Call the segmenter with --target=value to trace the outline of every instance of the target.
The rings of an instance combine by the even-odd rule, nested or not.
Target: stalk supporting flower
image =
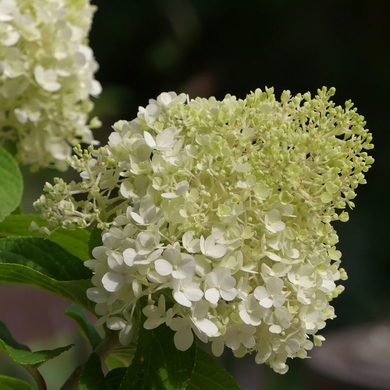
[[[88,115],[93,106],[89,95],[98,96],[101,91],[101,85],[93,78],[97,65],[87,41],[95,6],[90,5],[89,0],[56,0],[48,2],[47,0],[2,0],[0,6],[0,142],[11,140],[17,144],[17,158],[20,163],[31,165],[32,169],[52,167],[62,170],[67,169],[66,158],[70,156],[74,146],[80,143],[94,144],[91,128],[99,126],[99,121],[95,118],[87,125]]]
[[[238,357],[254,352],[256,363],[268,363],[276,372],[287,372],[286,359],[292,357],[305,357],[314,344],[320,344],[323,339],[317,332],[324,328],[326,320],[336,317],[330,301],[343,291],[343,287],[335,283],[348,277],[340,265],[341,253],[335,248],[339,238],[330,222],[349,219],[346,207],[353,208],[356,186],[366,183],[364,176],[374,160],[365,151],[372,149],[371,138],[364,121],[349,100],[344,107],[336,106],[330,99],[336,90],[322,88],[314,98],[309,93],[293,96],[285,90],[278,102],[272,88],[252,92],[243,100],[227,95],[221,102],[214,98],[190,100],[185,94],[163,93],[144,108],[140,108],[136,120],[117,122],[106,146],[97,150],[76,148],[76,154],[68,163],[81,174],[82,182],[66,183],[59,179],[45,186],[45,194],[34,204],[52,228],[59,227],[71,228],[98,225],[102,230],[102,245],[93,250],[93,259],[85,263],[95,273],[87,296],[95,303],[100,322],[119,330],[121,343],[131,340],[135,309],[140,297],[147,296],[150,302],[143,310],[146,317],[145,328],[168,326],[176,332],[174,340],[178,349],[184,350],[190,346],[193,332],[201,341],[212,343],[212,351],[218,357],[226,345]],[[85,200],[76,200],[76,195],[85,194]],[[170,297],[171,304],[167,304],[165,296]]]

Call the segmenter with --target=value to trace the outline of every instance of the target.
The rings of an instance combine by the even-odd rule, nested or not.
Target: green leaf
[[[92,287],[91,279],[92,273],[89,269],[84,266],[82,261],[74,256],[58,245],[45,239],[31,237],[19,238],[12,237],[0,239],[0,282],[13,283],[17,283],[40,288],[76,303],[88,310],[92,312],[94,304],[87,298],[86,293],[87,288]]]
[[[30,352],[22,350],[18,350],[6,345],[1,339],[0,341],[0,349],[4,351],[11,358],[17,363],[24,365],[31,365],[37,367],[42,364],[56,357],[73,347],[73,344],[62,347],[57,348],[53,350],[45,350]]]
[[[31,351],[29,347],[23,344],[18,343],[12,336],[5,323],[1,321],[0,322],[0,339],[9,346],[15,349],[31,352]]]
[[[136,350],[137,349],[133,346],[129,345],[130,346],[121,346],[116,348],[107,359],[106,362],[107,365],[110,370],[123,367],[128,367],[131,363],[134,357]]]
[[[79,390],[108,390],[105,384],[105,380],[104,375],[102,371],[101,364],[100,360],[97,354],[92,353],[87,361],[84,366],[81,372],[79,382]]]
[[[126,368],[122,367],[121,368],[117,368],[110,371],[108,373],[106,376],[105,381],[107,389],[108,390],[118,390],[121,383],[126,372]]]
[[[41,238],[27,237],[12,237],[0,239],[0,255],[13,254],[20,258],[19,260],[3,261],[8,262],[18,263],[29,266],[34,269],[44,274],[57,280],[66,281],[91,278],[92,272],[85,266],[81,260],[71,254],[59,245],[47,240]]]
[[[1,264],[2,259],[2,255],[0,252],[0,282],[22,284],[42,289],[68,300],[81,306],[92,313],[94,313],[94,304],[86,296],[86,290],[93,286],[90,280],[59,281],[49,277],[27,266],[15,264]]]
[[[16,215],[12,214],[5,219],[0,225],[0,237],[21,236],[32,236],[45,238],[60,245],[75,256],[83,260],[87,260],[90,259],[88,243],[89,241],[89,235],[87,231],[80,229],[72,230],[62,229],[58,229],[49,235],[47,235],[38,231],[30,231],[29,227],[33,221],[40,227],[45,226],[45,221],[41,219],[38,215]]]
[[[2,147],[0,147],[0,222],[8,215],[18,207],[21,201],[23,192],[23,179],[17,163],[11,155]]]
[[[76,304],[71,304],[64,313],[67,316],[75,320],[78,325],[81,332],[86,338],[90,343],[94,350],[100,343],[102,339],[98,333],[95,328],[90,322],[86,315],[85,310]]]
[[[32,387],[27,383],[18,379],[1,375],[0,376],[0,388],[3,390],[33,390],[33,387]]]
[[[0,350],[4,351],[7,355],[17,363],[24,365],[31,365],[37,367],[47,361],[52,359],[56,357],[62,353],[70,349],[74,345],[70,345],[63,347],[61,347],[54,350],[46,350],[31,352],[27,346],[20,344],[14,339],[4,323],[0,320]]]
[[[132,364],[128,369],[119,389],[122,390],[149,390],[156,389],[178,390],[185,389],[188,382],[192,374],[195,362],[196,348],[194,343],[186,352],[179,351],[175,346],[173,339],[174,333],[168,326],[162,325],[153,330],[145,330],[141,324],[139,330],[138,346]],[[142,315],[142,322],[146,318]]]
[[[185,390],[240,390],[239,386],[232,376],[217,363],[214,358],[200,347],[197,345],[196,355],[196,359],[194,371],[188,384]]]

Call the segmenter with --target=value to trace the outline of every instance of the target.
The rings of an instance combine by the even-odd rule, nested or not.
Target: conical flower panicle
[[[319,345],[324,338],[318,333],[335,314],[329,302],[344,290],[337,282],[347,277],[340,265],[341,253],[335,248],[339,238],[330,222],[349,219],[346,208],[354,207],[355,187],[365,183],[364,175],[374,160],[365,152],[372,148],[370,133],[364,128],[365,122],[348,101],[343,108],[330,101],[335,89],[322,88],[314,98],[309,93],[293,96],[286,90],[277,101],[272,89],[254,91],[243,100],[228,95],[221,102],[214,98],[189,100],[185,94],[164,93],[140,110],[135,120],[117,122],[106,146],[96,150],[77,151],[70,164],[81,173],[82,182],[68,184],[58,179],[54,185],[46,184],[44,195],[35,204],[52,226],[72,227],[96,224],[102,228],[103,245],[93,250],[94,259],[85,262],[94,272],[89,298],[96,303],[96,312],[111,329],[121,329],[123,343],[129,340],[135,307],[140,297],[147,296],[150,301],[143,311],[147,318],[144,327],[170,326],[175,332],[175,344],[181,351],[189,347],[195,334],[200,340],[212,343],[213,354],[219,356],[227,345],[237,357],[254,352],[256,363],[268,363],[276,372],[287,372],[286,358],[304,357],[314,344]],[[162,290],[171,293],[174,304],[168,310]],[[72,194],[86,193],[87,200],[76,201]]]

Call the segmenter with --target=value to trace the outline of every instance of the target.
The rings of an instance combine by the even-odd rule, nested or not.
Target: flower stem
[[[39,390],[47,390],[47,387],[44,379],[38,369],[34,367],[31,365],[23,365],[23,366],[30,374],[34,379],[35,380]]]
[[[93,352],[99,356],[101,363],[103,363],[115,349],[119,345],[119,341],[117,332],[114,332],[106,330],[106,336],[101,342],[94,350]],[[80,375],[84,367],[85,362],[75,368],[75,369],[61,388],[60,390],[78,390],[79,386],[78,385]]]
[[[119,344],[118,332],[115,332],[106,330],[106,336],[101,342],[95,349],[93,352],[95,352],[99,357],[102,363],[105,361],[116,348]]]

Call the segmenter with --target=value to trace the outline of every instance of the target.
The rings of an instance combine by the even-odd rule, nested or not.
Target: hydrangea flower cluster
[[[185,94],[163,93],[144,108],[140,107],[136,120],[116,122],[107,146],[98,149],[78,150],[69,163],[81,173],[82,182],[68,184],[59,179],[53,184],[46,184],[45,193],[35,204],[52,226],[71,228],[84,227],[96,223],[103,229],[102,244],[93,250],[93,259],[85,263],[94,273],[88,296],[96,305],[96,312],[110,329],[119,330],[120,340],[124,345],[131,340],[136,304],[142,296],[148,297],[148,303],[143,309],[146,330],[166,324],[175,332],[174,341],[179,351],[188,349],[196,336],[204,342],[212,342],[212,352],[218,357],[227,346],[239,357],[253,352],[257,363],[266,363],[279,373],[287,372],[286,360],[290,357],[304,358],[313,345],[320,345],[324,338],[316,332],[325,327],[325,321],[336,317],[330,302],[344,290],[337,282],[346,278],[345,270],[339,268],[341,254],[335,247],[338,237],[330,222],[349,219],[345,207],[354,207],[355,187],[365,183],[364,175],[374,160],[364,151],[372,148],[371,135],[365,128],[364,118],[358,114],[349,100],[342,108],[329,100],[336,90],[322,88],[314,98],[309,93],[293,96],[285,90],[278,102],[272,89],[256,90],[243,100],[227,95],[221,102],[214,98],[189,100]],[[75,200],[82,193],[87,194],[87,199]]]
[[[91,6],[88,0],[0,0],[0,141],[10,139],[17,143],[17,158],[20,163],[31,165],[33,170],[42,167],[53,167],[63,171],[69,167],[64,160],[70,156],[74,146],[80,143],[93,143],[93,138],[90,128],[100,126],[98,119],[94,119],[87,126],[88,114],[93,108],[89,95],[98,96],[101,91],[101,85],[93,78],[97,65],[87,41],[95,6]]]

